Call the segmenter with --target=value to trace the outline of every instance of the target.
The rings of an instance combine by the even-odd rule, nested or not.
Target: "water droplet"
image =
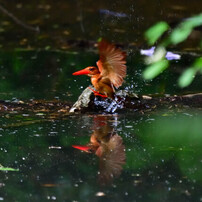
[[[94,195],[100,197],[102,196],[105,196],[105,193],[103,192],[98,192]]]

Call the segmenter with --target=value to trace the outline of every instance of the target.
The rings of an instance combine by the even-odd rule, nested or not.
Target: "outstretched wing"
[[[99,43],[98,45],[100,57],[99,62],[98,60],[97,65],[101,74],[100,76],[104,78],[104,77],[109,79],[113,85],[117,88],[122,85],[123,81],[123,79],[126,75],[126,53],[122,51],[118,48],[116,48],[114,44],[111,44],[106,41],[102,39]]]

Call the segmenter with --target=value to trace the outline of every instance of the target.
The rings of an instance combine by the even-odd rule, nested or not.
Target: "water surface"
[[[150,109],[146,111],[125,111],[119,114],[95,114],[75,114],[62,116],[56,111],[56,116],[47,111],[2,111],[0,120],[1,126],[0,132],[1,164],[6,167],[16,168],[20,171],[10,172],[1,172],[1,193],[2,200],[15,201],[25,201],[29,200],[42,201],[46,200],[69,201],[81,201],[85,200],[92,201],[168,201],[172,200],[177,201],[197,201],[201,199],[201,146],[202,115],[200,108],[186,108],[166,107],[160,110]],[[86,76],[76,78],[71,75],[75,70],[97,60],[97,55],[92,52],[77,52],[18,51],[14,52],[2,52],[1,71],[1,98],[9,103],[30,102],[34,100],[66,102],[72,104],[85,87],[89,86],[89,80]],[[185,90],[179,89],[171,78],[178,76],[174,68],[166,72],[159,78],[151,82],[145,82],[140,75],[144,66],[143,57],[137,54],[128,58],[128,76],[122,88],[141,94],[157,94],[161,96],[168,94],[180,94],[190,92],[200,92],[200,76],[196,78],[193,84]],[[81,151],[72,147],[72,145],[86,146],[92,141],[92,136],[97,139],[98,146],[91,148],[90,153]],[[183,65],[183,59],[179,62],[173,61],[174,66]]]

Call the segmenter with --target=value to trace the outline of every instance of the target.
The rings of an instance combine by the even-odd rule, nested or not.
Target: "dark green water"
[[[7,201],[44,201],[48,200],[65,201],[168,201],[201,201],[202,162],[201,151],[202,114],[201,109],[191,109],[186,107],[179,109],[162,109],[157,111],[135,112],[127,112],[120,114],[110,114],[106,115],[96,114],[71,115],[46,122],[40,112],[2,112],[0,121],[1,125],[0,134],[1,164],[6,167],[19,168],[17,172],[0,172],[1,180],[1,199]],[[74,77],[70,74],[74,71],[90,64],[97,60],[97,55],[91,52],[81,52],[16,51],[12,52],[1,52],[2,59],[1,64],[1,99],[9,102],[26,101],[36,99],[67,101],[73,103],[85,87],[89,85],[89,80],[86,76]],[[143,66],[143,58],[136,53],[128,59],[128,76],[123,88],[142,94],[179,94],[189,92],[200,92],[202,87],[198,85],[201,78],[197,77],[194,83],[188,88],[184,90],[179,89],[173,80],[179,76],[174,70],[180,68],[184,61],[172,63],[174,67],[152,82],[146,82],[142,80],[141,74]],[[107,152],[100,157],[92,153],[82,152],[72,147],[72,145],[87,145],[90,141],[90,136],[99,128],[100,118],[104,127],[110,127],[106,130],[100,129],[99,136],[115,135],[122,139],[125,150],[115,149],[116,154],[109,156]],[[25,122],[41,119],[40,123],[31,122],[27,126]],[[119,163],[119,156],[125,156],[125,162]],[[110,147],[110,143],[102,148]],[[111,168],[118,168],[116,172]]]
[[[19,172],[1,172],[1,197],[6,201],[44,201],[50,199],[60,201],[112,201],[116,200],[121,201],[168,201],[172,200],[177,201],[199,201],[201,198],[201,183],[202,177],[201,166],[202,162],[201,153],[201,128],[202,114],[192,110],[193,111],[175,112],[162,111],[154,114],[148,114],[142,115],[136,114],[124,115],[126,114],[102,116],[106,124],[110,125],[123,140],[123,144],[125,148],[126,162],[123,166],[123,170],[118,178],[115,176],[111,183],[105,179],[105,186],[99,185],[99,159],[96,155],[82,152],[71,147],[71,145],[84,145],[88,143],[91,135],[98,119],[98,115],[90,116],[86,115],[78,116],[71,116],[64,120],[56,120],[49,123],[37,124],[15,128],[1,129],[0,145],[1,151],[1,164],[15,168],[19,168]],[[114,166],[116,161],[107,157],[104,163],[108,165],[104,168],[110,173],[110,166]],[[105,196],[96,196],[101,192]]]
[[[72,76],[73,72],[90,65],[94,65],[99,58],[97,54],[91,51],[84,50],[67,52],[59,51],[27,51],[18,50],[14,51],[1,51],[0,54],[1,59],[0,64],[1,71],[0,90],[1,100],[11,100],[20,99],[24,100],[37,99],[60,99],[74,102],[85,88],[89,85],[90,79],[86,76]],[[172,95],[177,94],[196,93],[201,92],[202,88],[200,84],[201,78],[200,74],[188,88],[182,89],[177,86],[177,80],[185,65],[188,65],[195,57],[187,55],[182,55],[180,62],[178,60],[171,62],[170,68],[158,77],[152,81],[145,82],[142,78],[142,73],[145,68],[144,59],[138,51],[134,51],[127,57],[127,76],[123,85],[120,89],[124,89],[129,90],[138,94],[142,94],[146,95],[151,94],[161,94],[159,95],[170,94]]]

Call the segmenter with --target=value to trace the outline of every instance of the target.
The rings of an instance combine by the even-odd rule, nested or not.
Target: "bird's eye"
[[[94,69],[93,67],[88,70],[92,71],[94,70]]]

